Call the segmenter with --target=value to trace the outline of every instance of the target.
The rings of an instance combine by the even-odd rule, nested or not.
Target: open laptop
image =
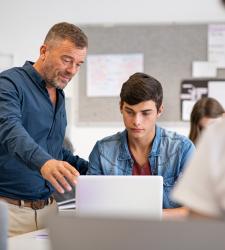
[[[138,219],[112,218],[92,218],[72,216],[58,216],[50,219],[49,230],[49,235],[51,243],[51,249],[56,250],[113,250],[213,250],[225,250],[225,239],[224,235],[225,229],[225,223],[223,222],[210,220],[206,221],[158,221]]]
[[[163,179],[161,176],[79,176],[76,188],[76,214],[80,216],[92,216],[115,217],[149,218],[160,219],[162,215]]]

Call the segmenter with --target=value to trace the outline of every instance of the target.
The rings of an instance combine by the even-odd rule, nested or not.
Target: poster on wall
[[[225,81],[209,81],[208,84],[208,96],[212,97],[218,100],[224,108],[225,110]]]
[[[143,54],[139,53],[135,54],[111,54],[89,55],[87,58],[87,97],[98,97],[119,96],[120,90],[122,85],[129,77],[131,75],[137,72],[143,72],[144,64],[144,58]]]
[[[211,97],[217,99],[223,106],[225,109],[225,79],[193,79],[191,80],[185,80],[181,82],[181,92],[180,96],[181,100],[181,119],[184,121],[189,121],[192,109],[197,100],[201,99],[203,97]]]
[[[208,61],[217,65],[217,68],[225,68],[225,24],[210,24],[208,27]]]
[[[181,102],[181,119],[184,121],[189,121],[190,119],[190,115],[193,107],[196,101],[203,97],[206,97],[208,94],[208,81],[204,80],[183,80],[181,84],[181,96],[180,94]]]

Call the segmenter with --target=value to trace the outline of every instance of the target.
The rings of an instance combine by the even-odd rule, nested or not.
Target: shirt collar
[[[124,130],[120,135],[121,144],[120,145],[118,160],[124,160],[131,159],[131,157],[128,146],[127,135],[127,130]]]
[[[35,69],[33,66],[34,62],[28,61],[27,60],[23,66],[23,68],[35,84],[39,86],[43,89],[46,90],[46,84],[42,77],[41,76]],[[59,89],[56,90],[64,97],[64,93],[63,90]]]
[[[150,154],[153,155],[159,155],[160,151],[160,147],[159,146],[161,138],[161,132],[162,132],[161,128],[156,125],[156,127],[155,132],[156,130],[155,136],[153,140],[153,142],[151,152],[149,152],[149,156]]]
[[[43,88],[47,87],[46,86],[45,82],[41,76],[35,69],[33,66],[34,62],[28,61],[27,60],[23,66],[23,68],[32,80],[34,83]]]

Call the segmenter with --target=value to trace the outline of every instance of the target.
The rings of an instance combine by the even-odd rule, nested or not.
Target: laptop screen
[[[149,218],[160,219],[162,215],[163,178],[160,176],[79,176],[76,191],[76,211],[77,215],[92,216],[115,217]]]

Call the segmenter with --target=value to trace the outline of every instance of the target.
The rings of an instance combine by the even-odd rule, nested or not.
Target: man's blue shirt
[[[156,126],[156,134],[153,142],[151,151],[148,156],[152,174],[163,176],[163,208],[174,208],[179,207],[179,204],[174,203],[170,198],[170,193],[179,175],[180,175],[184,168],[188,159],[189,159],[195,148],[192,142],[187,138],[174,132],[168,131],[160,127]],[[96,143],[89,157],[89,166],[87,174],[92,175],[132,175],[132,170],[134,162],[128,148],[127,135],[127,130],[105,138]]]
[[[64,94],[62,90],[57,89],[57,102],[55,108],[51,103],[45,83],[30,62],[26,62],[24,66],[10,69],[0,74],[0,196],[5,196],[17,199],[26,199],[30,200],[43,199],[47,198],[54,190],[52,186],[48,181],[44,180],[40,173],[40,167],[49,159],[65,160],[74,165],[78,170],[85,172],[87,162],[81,159],[77,156],[73,156],[71,152],[62,147],[67,123],[65,107],[65,101]]]

